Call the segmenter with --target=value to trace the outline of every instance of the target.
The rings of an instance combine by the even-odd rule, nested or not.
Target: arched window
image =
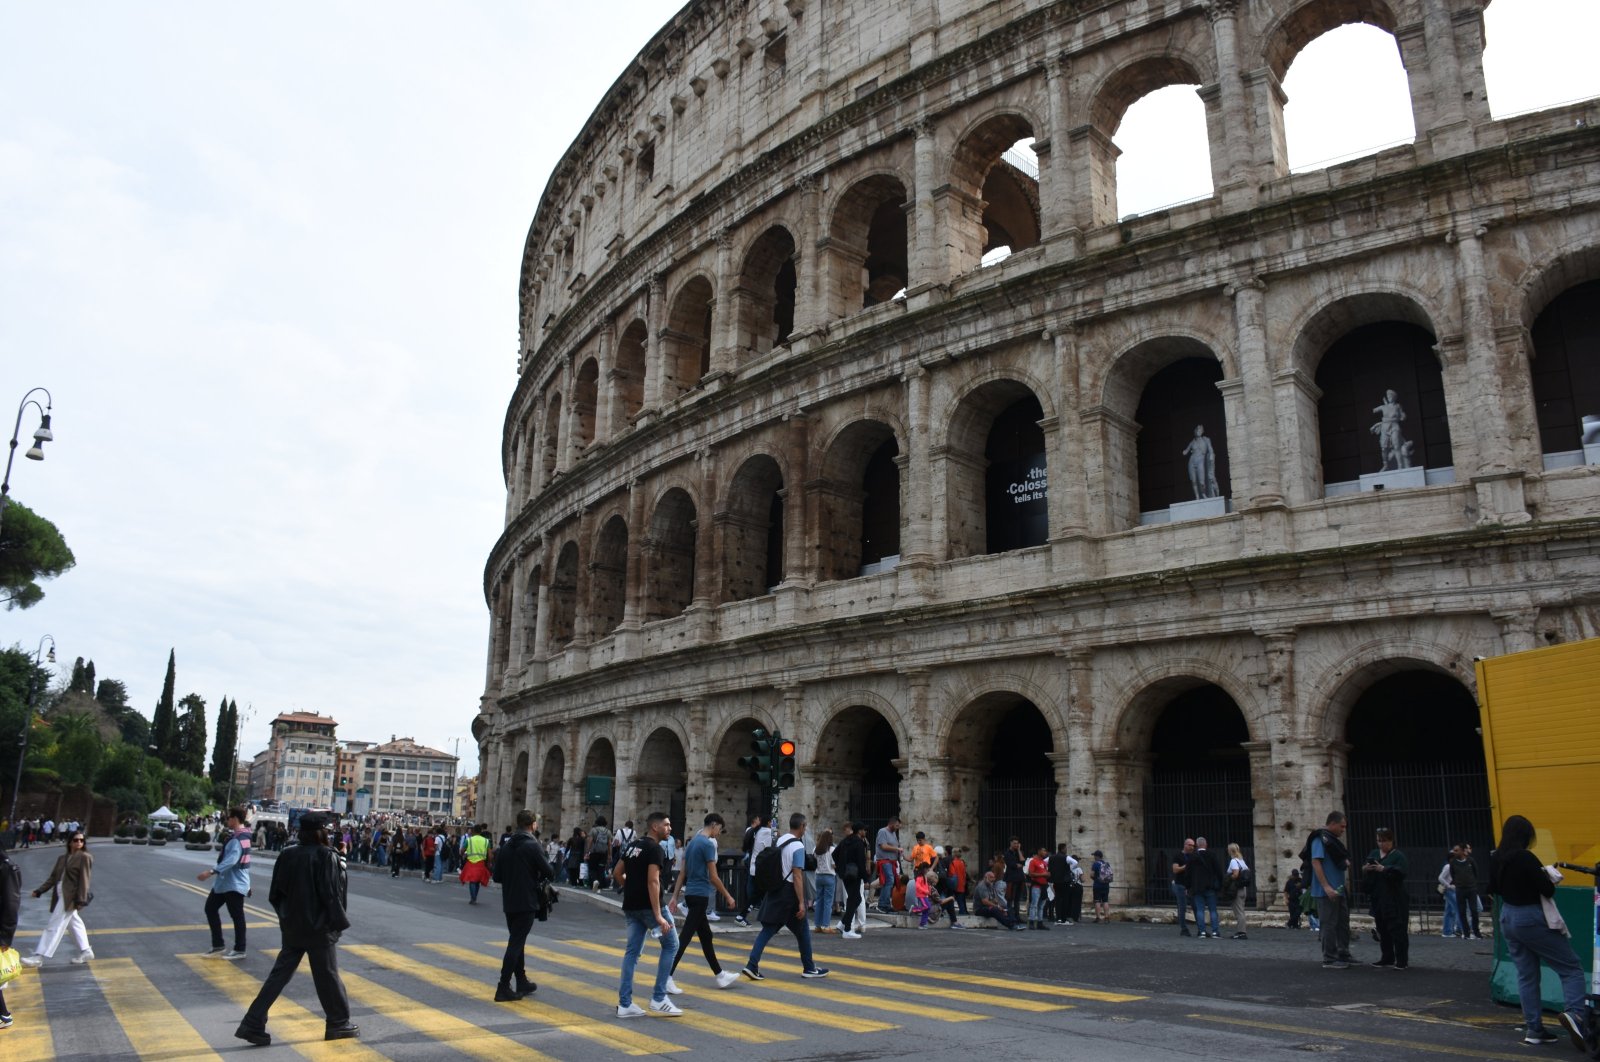
[[[1282,84],[1288,100],[1282,111],[1289,169],[1297,172],[1317,169],[1415,140],[1415,127],[1408,79],[1395,39],[1387,30],[1371,24],[1347,24],[1321,34],[1295,55]]]
[[[560,550],[549,593],[551,617],[549,628],[549,643],[552,649],[558,651],[572,641],[575,635],[576,610],[579,568],[578,545],[569,541]]]
[[[695,389],[710,367],[712,319],[714,291],[709,280],[697,275],[682,287],[672,302],[662,340],[662,399],[669,401],[680,397]]]
[[[771,457],[759,455],[748,459],[735,475],[730,487],[726,514],[723,520],[724,560],[723,568],[725,600],[736,601],[764,595],[776,587],[785,578],[783,548],[784,537],[783,482],[781,470]]]
[[[1434,350],[1435,337],[1428,329],[1409,321],[1386,320],[1354,327],[1329,346],[1317,369],[1314,380],[1322,392],[1318,407],[1323,479],[1328,496],[1374,487],[1421,486],[1428,482],[1451,482],[1452,455],[1441,368]],[[1424,470],[1436,470],[1430,479]]]
[[[647,547],[650,552],[644,614],[646,622],[679,615],[691,604],[694,594],[697,515],[694,503],[685,491],[675,488],[663,495],[651,517]]]
[[[988,464],[986,476],[987,516],[987,553],[996,553],[1045,544],[1048,539],[1047,469],[1043,430],[1038,425],[1044,414],[1037,399],[1030,395],[1013,403],[997,415],[990,430],[985,454]]]
[[[1177,503],[1181,515],[1185,503],[1211,500],[1217,513],[1223,511],[1231,491],[1223,398],[1215,385],[1223,378],[1222,366],[1214,357],[1188,356],[1171,363],[1151,377],[1142,394],[1136,416],[1139,429],[1137,437],[1140,523],[1153,523],[1174,515],[1171,508]]]
[[[1594,42],[1600,38],[1600,6],[1587,0],[1496,0],[1483,11],[1485,42],[1483,61],[1485,83],[1492,114],[1496,119],[1600,96],[1600,69],[1593,61]],[[1537,70],[1538,77],[1527,76],[1529,70]]]
[[[909,276],[908,234],[906,218],[907,197],[904,185],[895,177],[880,174],[861,180],[844,194],[835,210],[829,232],[828,257],[830,312],[835,317],[844,317],[863,308],[891,300],[905,288]]]
[[[1541,312],[1532,327],[1533,359],[1530,367],[1542,451],[1547,469],[1582,463],[1600,463],[1600,280],[1591,280],[1566,289]]]
[[[612,516],[603,526],[597,540],[593,559],[591,563],[590,626],[596,636],[603,636],[615,630],[622,622],[625,614],[628,546],[628,529],[621,516]]]
[[[981,216],[960,201],[946,202],[944,215],[956,257],[955,271],[961,273],[1039,244],[1041,224],[1037,158],[1031,148],[1035,133],[1027,121],[1019,115],[1007,114],[992,117],[967,134],[953,155],[951,166],[951,189],[981,203]]]
[[[773,226],[765,231],[751,246],[740,274],[739,286],[733,293],[737,326],[736,344],[741,350],[756,355],[767,353],[775,346],[787,343],[794,327],[797,278],[795,263],[795,242],[788,230],[780,226]]]
[[[1129,105],[1116,129],[1115,194],[1116,213],[1124,218],[1211,196],[1214,192],[1205,107],[1192,84],[1171,84],[1150,92]]]
[[[845,579],[894,568],[900,551],[900,472],[896,457],[899,451],[892,429],[878,421],[861,421],[844,430],[829,448],[816,489],[820,541],[818,578],[825,580]]]
[[[588,358],[580,366],[573,390],[574,442],[575,449],[580,453],[595,441],[596,412],[598,400],[599,367],[596,359]]]
[[[1186,198],[1210,193],[1210,165],[1178,164],[1171,151],[1179,129],[1189,129],[1188,144],[1206,136],[1204,108],[1183,104],[1172,128],[1166,129],[1150,155],[1149,168],[1160,171],[1153,182],[1140,176],[1139,152],[1124,166],[1117,161],[1122,152],[1123,124],[1136,103],[1170,86],[1196,86],[1204,80],[1198,71],[1180,57],[1173,55],[1140,59],[1115,72],[1098,91],[1090,108],[1090,128],[1085,147],[1089,154],[1089,187],[1092,222],[1096,225],[1112,224],[1135,204],[1146,210],[1173,203],[1170,194]],[[1144,144],[1140,131],[1145,124],[1135,111],[1135,125],[1128,130],[1131,147]],[[1163,104],[1185,92],[1193,96],[1192,89],[1181,88],[1155,98]],[[1179,173],[1193,177],[1189,184],[1173,185],[1170,177]],[[1186,160],[1192,155],[1209,160],[1209,146],[1204,157],[1190,150],[1177,157]],[[1154,106],[1157,123],[1163,108]],[[1133,196],[1124,198],[1127,188],[1135,190]]]
[[[616,437],[627,431],[632,420],[643,407],[645,390],[647,328],[644,321],[636,319],[618,337],[614,368],[611,374],[617,400],[613,406],[618,421],[611,425],[611,437]]]

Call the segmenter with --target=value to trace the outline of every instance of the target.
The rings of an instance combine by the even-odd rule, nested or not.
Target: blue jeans
[[[819,931],[832,925],[833,917],[834,899],[837,881],[836,875],[826,874],[818,874],[816,878],[815,925]]]
[[[619,992],[619,1006],[626,1007],[632,1004],[635,968],[641,955],[644,940],[651,929],[659,927],[652,911],[623,911],[628,924],[628,938],[622,965]],[[668,928],[662,931],[659,939],[660,947],[656,976],[651,997],[652,1003],[666,998],[666,987],[678,949],[676,925],[667,917]]]
[[[895,881],[898,864],[897,860],[885,860],[881,859],[876,861],[876,867],[880,885],[878,904],[880,911],[889,912],[892,908],[892,888]]]
[[[1182,931],[1187,932],[1188,926],[1188,895],[1186,887],[1182,884],[1174,882],[1171,887],[1176,903],[1179,927]]]
[[[786,926],[793,934],[798,942],[803,971],[809,971],[815,968],[811,945],[810,928],[804,911],[800,911]],[[752,970],[759,970],[759,963],[765,946],[785,926],[782,924],[762,925],[745,965]]]
[[[1031,884],[1029,897],[1028,918],[1030,924],[1043,921],[1043,908],[1045,896],[1045,887]]]
[[[1207,932],[1206,912],[1209,912],[1209,932],[1216,936],[1220,931],[1217,903],[1217,893],[1215,889],[1205,889],[1190,892],[1190,897],[1193,908],[1197,930],[1201,932]]]
[[[1441,931],[1441,935],[1447,937],[1455,936],[1459,932],[1460,926],[1459,915],[1456,903],[1456,894],[1454,889],[1448,889],[1443,895],[1444,911]]]
[[[1585,987],[1583,973],[1569,939],[1547,926],[1541,906],[1502,904],[1500,924],[1510,956],[1516,968],[1520,1001],[1525,1022],[1529,1030],[1541,1029],[1540,964],[1541,959],[1556,974],[1561,984],[1565,1011],[1582,1016],[1585,1005]]]
[[[442,882],[445,860],[444,852],[441,850],[434,855],[433,881],[437,883]]]

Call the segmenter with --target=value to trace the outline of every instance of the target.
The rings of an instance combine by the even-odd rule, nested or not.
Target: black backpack
[[[791,835],[765,849],[755,858],[754,877],[757,886],[762,893],[772,892],[781,887],[785,879],[781,851],[791,844],[800,844],[799,839]]]

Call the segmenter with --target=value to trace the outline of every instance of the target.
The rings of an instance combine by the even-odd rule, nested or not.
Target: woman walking
[[[1227,886],[1232,892],[1232,912],[1235,924],[1235,931],[1231,939],[1247,939],[1247,926],[1245,920],[1245,910],[1248,878],[1250,869],[1242,857],[1241,845],[1232,842],[1228,846],[1229,862],[1227,868]]]
[[[825,828],[818,837],[815,852],[817,867],[815,874],[816,887],[815,898],[815,932],[834,933],[834,903],[837,881],[835,865],[834,838],[831,830]]]
[[[87,853],[85,834],[75,830],[67,838],[67,852],[58,858],[48,879],[30,894],[37,899],[48,889],[51,893],[51,916],[33,954],[21,959],[24,966],[36,967],[53,956],[64,934],[70,930],[80,953],[71,960],[74,964],[84,964],[95,958],[80,912],[92,899],[91,884],[93,857]]]
[[[1491,858],[1490,892],[1501,897],[1500,930],[1517,973],[1519,996],[1525,1022],[1523,1042],[1532,1046],[1552,1042],[1558,1037],[1544,1028],[1541,1015],[1540,960],[1560,979],[1565,1008],[1560,1019],[1579,1051],[1588,1051],[1584,1030],[1585,987],[1583,974],[1564,923],[1559,930],[1550,926],[1542,901],[1553,900],[1555,880],[1560,874],[1551,866],[1542,866],[1530,848],[1537,833],[1528,818],[1514,814],[1506,819],[1498,846]]]

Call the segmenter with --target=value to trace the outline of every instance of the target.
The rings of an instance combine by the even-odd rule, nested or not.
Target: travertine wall
[[[498,823],[524,798],[566,832],[583,809],[580,779],[614,756],[615,812],[630,816],[686,779],[686,815],[741,811],[745,785],[734,765],[752,720],[801,737],[802,779],[794,802],[836,822],[853,767],[838,751],[870,711],[894,728],[905,817],[940,838],[971,843],[987,720],[998,704],[1029,700],[1049,722],[1062,837],[1109,852],[1124,883],[1141,881],[1140,784],[1149,772],[1150,728],[1175,691],[1209,682],[1230,694],[1248,724],[1256,851],[1288,850],[1342,789],[1344,720],[1361,691],[1395,670],[1430,669],[1472,685],[1472,658],[1600,632],[1600,470],[1545,467],[1530,376],[1532,321],[1562,290],[1600,276],[1600,106],[1592,103],[1492,122],[1483,85],[1481,6],[1476,0],[1045,3],[727,1],[688,4],[617,81],[550,181],[529,235],[522,277],[522,350],[503,443],[508,519],[484,571],[493,624],[480,717],[484,816]],[[1419,324],[1436,338],[1454,464],[1420,488],[1328,494],[1319,447],[1318,366],[1331,344],[1357,326],[1388,320]],[[1409,74],[1417,141],[1316,173],[1286,173],[1280,80],[1298,50],[1328,27],[1363,20],[1393,32]],[[1139,396],[1161,368],[1198,353],[1218,362],[1232,488],[1227,514],[1181,523],[1139,523]],[[1132,101],[1168,83],[1196,83],[1207,112],[1215,195],[1204,201],[1117,222],[1113,133]],[[984,439],[996,412],[1021,394],[1038,400],[1049,472],[1048,541],[1020,551],[985,553]],[[1002,148],[1033,137],[1040,241],[985,269],[985,179]],[[849,573],[866,458],[889,439],[900,478],[898,563],[874,574]],[[863,306],[884,202],[905,218],[903,295]],[[775,275],[793,266],[793,326],[779,342],[770,325]],[[784,530],[776,569],[764,551],[774,495]]]

